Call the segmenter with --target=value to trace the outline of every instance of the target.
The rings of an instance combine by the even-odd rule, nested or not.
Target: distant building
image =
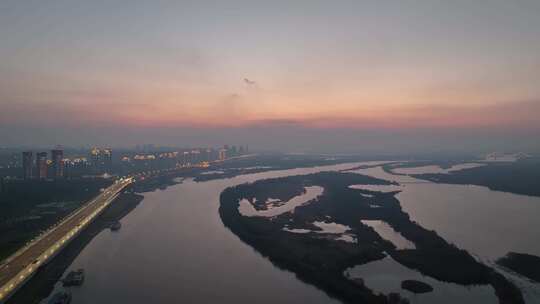
[[[227,156],[227,150],[225,149],[220,149],[219,154],[219,160],[225,160]]]
[[[191,162],[191,153],[188,151],[184,151],[182,155],[182,165],[184,165],[185,166],[190,164]]]
[[[51,156],[52,162],[53,174],[52,172],[54,178],[62,178],[64,175],[64,167],[63,154],[63,150],[57,149],[53,150],[51,150]]]
[[[33,153],[31,152],[23,152],[22,155],[23,174],[23,178],[26,180],[31,179],[33,176],[32,171],[33,173]]]
[[[47,177],[47,172],[48,168],[47,161],[47,152],[40,152],[36,154],[36,162],[37,174],[37,178],[42,179],[46,179]]]
[[[90,152],[90,161],[92,166],[95,172],[96,171],[97,173],[97,168],[99,164],[99,162],[100,150],[97,148],[92,148],[92,150]]]
[[[112,173],[112,149],[108,148],[104,149],[102,149],[103,169],[106,173]]]
[[[195,164],[196,164],[202,161],[200,157],[201,157],[200,151],[198,150],[192,150],[191,153],[191,161],[192,165]]]
[[[88,170],[89,172],[90,167],[86,157],[75,157],[70,159],[68,158],[64,158],[63,161],[64,169],[63,176],[72,178],[75,177],[80,177],[80,176],[89,174]]]
[[[204,159],[207,163],[208,162],[212,161],[212,150],[210,149],[205,149],[205,154]]]
[[[95,174],[112,173],[112,150],[109,148],[100,149],[98,148],[93,148],[90,153],[90,158],[92,167]]]

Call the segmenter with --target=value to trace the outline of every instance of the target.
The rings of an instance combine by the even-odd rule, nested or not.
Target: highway
[[[95,198],[87,203],[65,218],[59,223],[21,249],[16,252],[0,264],[0,304],[6,300],[31,277],[33,276],[39,267],[50,260],[59,252],[106,208],[118,195],[122,191],[133,182],[133,178],[119,179],[114,184],[107,188]]]

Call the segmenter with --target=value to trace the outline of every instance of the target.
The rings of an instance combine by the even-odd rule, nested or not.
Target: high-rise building
[[[47,163],[47,152],[40,152],[36,154],[36,160],[37,174],[37,178],[42,179],[46,179],[47,177],[47,172],[48,168]]]
[[[91,165],[95,174],[112,173],[112,150],[109,148],[101,149],[97,148],[93,148],[90,153]]]
[[[92,148],[92,149],[90,152],[90,157],[91,165],[93,170],[95,174],[99,173],[100,152],[101,151],[97,148]]]
[[[30,179],[34,176],[32,175],[33,169],[33,153],[28,151],[29,152],[23,152],[22,154],[23,174],[23,178],[27,180],[28,179]]]
[[[187,165],[190,163],[190,152],[186,151],[184,151],[183,154],[182,165],[186,166]]]
[[[64,175],[64,167],[63,154],[63,150],[57,149],[53,149],[55,150],[51,150],[51,154],[53,173],[53,177],[56,178],[62,178]]]
[[[205,159],[204,160],[208,162],[212,161],[212,150],[208,148],[208,149],[205,150],[205,157],[204,157]]]
[[[106,149],[102,149],[102,157],[103,171],[106,173],[112,173],[112,149],[108,148],[104,148]]]
[[[201,158],[200,150],[192,150],[191,153],[191,162],[192,164],[196,164],[200,162],[201,162],[200,156]]]
[[[225,160],[227,156],[227,150],[225,149],[220,149],[219,154],[219,160]]]

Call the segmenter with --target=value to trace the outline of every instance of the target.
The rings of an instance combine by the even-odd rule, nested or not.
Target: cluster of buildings
[[[248,146],[232,146],[226,145],[221,149],[209,148],[185,149],[180,150],[163,152],[153,152],[145,149],[146,151],[133,154],[128,153],[124,153],[120,159],[122,166],[130,165],[144,164],[149,166],[156,163],[160,163],[167,167],[179,167],[194,166],[215,161],[224,160],[228,158],[243,155],[248,152]]]
[[[112,150],[109,148],[93,148],[90,153],[90,162],[91,170],[93,174],[112,174],[113,172]]]
[[[56,179],[63,178],[73,171],[78,171],[82,174],[97,174],[112,173],[112,149],[103,149],[93,148],[90,152],[90,163],[86,157],[64,158],[64,151],[61,149],[54,149],[50,151],[50,158],[48,152],[39,152],[35,153],[31,151],[22,152],[22,166],[23,172],[22,176],[24,180],[37,179]]]
[[[28,151],[22,152],[22,176],[25,180],[36,179],[53,179],[103,175],[107,174],[111,175],[116,174],[122,175],[145,170],[206,165],[215,161],[222,161],[229,158],[243,155],[249,153],[248,146],[234,146],[225,145],[221,148],[171,149],[161,150],[145,144],[144,149],[137,149],[133,151],[125,150],[115,153],[114,158],[112,149],[94,147],[88,152],[64,157],[63,149],[54,149],[49,152],[36,152]]]
[[[219,150],[219,155],[218,159],[220,160],[224,160],[227,158],[240,156],[248,153],[248,146],[239,146],[238,148],[235,146],[224,145],[224,147],[223,148]]]
[[[47,152],[37,152],[34,160],[34,153],[30,151],[26,151],[22,153],[23,178],[28,180],[31,179],[44,179],[51,178],[56,179],[64,177],[64,163],[63,150],[59,149],[53,149],[50,153],[51,157],[49,160]]]

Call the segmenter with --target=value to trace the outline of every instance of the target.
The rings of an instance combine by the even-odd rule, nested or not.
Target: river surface
[[[264,210],[256,210],[250,202],[246,199],[242,199],[239,204],[239,212],[244,216],[253,216],[272,217],[280,215],[289,212],[293,212],[296,207],[301,206],[315,199],[319,196],[323,194],[324,188],[317,186],[304,187],[305,193],[297,196],[277,207],[272,207],[272,204],[267,202],[266,203],[268,209]]]
[[[481,163],[464,163],[462,164],[454,165],[447,169],[444,169],[439,166],[433,165],[416,167],[412,167],[396,168],[391,171],[395,173],[408,175],[411,174],[447,174],[452,172],[484,166],[487,164]]]
[[[447,241],[467,250],[479,260],[499,270],[516,283],[523,291],[526,303],[535,304],[540,303],[540,284],[530,282],[523,278],[507,272],[494,264],[494,260],[503,256],[510,251],[532,254],[540,257],[540,207],[540,198],[490,190],[485,187],[470,185],[439,184],[421,180],[409,176],[389,174],[380,167],[375,167],[354,171],[358,173],[400,183],[401,192],[396,196],[405,212],[409,214],[412,219],[427,229],[434,230]],[[396,264],[386,261],[374,267],[381,268],[388,267],[388,273],[401,273],[402,271],[391,266]],[[399,190],[394,186],[367,186],[368,189],[376,191],[390,191]],[[371,268],[366,267],[365,271],[356,268],[357,273],[367,275]],[[387,286],[378,290],[387,291],[394,282],[390,279]],[[409,170],[419,174],[426,173],[417,167]],[[378,286],[382,285],[377,274],[373,274],[376,279]],[[470,294],[473,298],[479,294],[475,291]],[[422,296],[418,296],[418,303],[423,303]],[[431,299],[431,295],[424,298]],[[360,185],[353,188],[362,188]]]
[[[74,261],[68,270],[85,268],[86,276],[83,286],[71,289],[74,304],[107,303],[265,303],[339,303],[315,287],[299,281],[293,273],[276,268],[273,264],[239,239],[224,226],[218,214],[219,194],[228,187],[261,179],[313,173],[325,170],[343,170],[365,163],[339,165],[266,172],[198,183],[186,178],[182,184],[144,194],[144,200],[130,213],[122,219],[122,229],[116,232],[105,230],[95,237]]]
[[[362,163],[331,166],[266,172],[198,183],[188,179],[181,184],[144,194],[145,198],[140,205],[122,220],[122,229],[117,232],[104,231],[94,238],[67,270],[82,268],[86,269],[86,279],[82,287],[72,289],[74,304],[99,303],[273,303],[338,303],[316,288],[298,280],[293,273],[275,268],[271,262],[246,245],[224,227],[218,213],[220,191],[228,187],[261,179],[352,168]],[[397,195],[405,212],[427,229],[433,229],[447,240],[467,250],[487,263],[511,250],[540,256],[540,198],[529,197],[493,191],[483,187],[440,184],[420,181],[411,177],[388,174],[379,167],[354,171],[356,172],[399,182],[402,192]],[[419,275],[388,259],[360,266],[350,272],[362,274],[368,287],[380,292],[393,290],[397,277]],[[440,290],[424,299],[445,304],[444,295],[457,294],[456,299],[467,299],[479,303],[493,303],[492,287],[465,288],[461,286],[437,283],[424,278]],[[525,291],[527,303],[540,303],[538,284],[533,284],[512,276]],[[418,299],[411,303],[427,303]]]

